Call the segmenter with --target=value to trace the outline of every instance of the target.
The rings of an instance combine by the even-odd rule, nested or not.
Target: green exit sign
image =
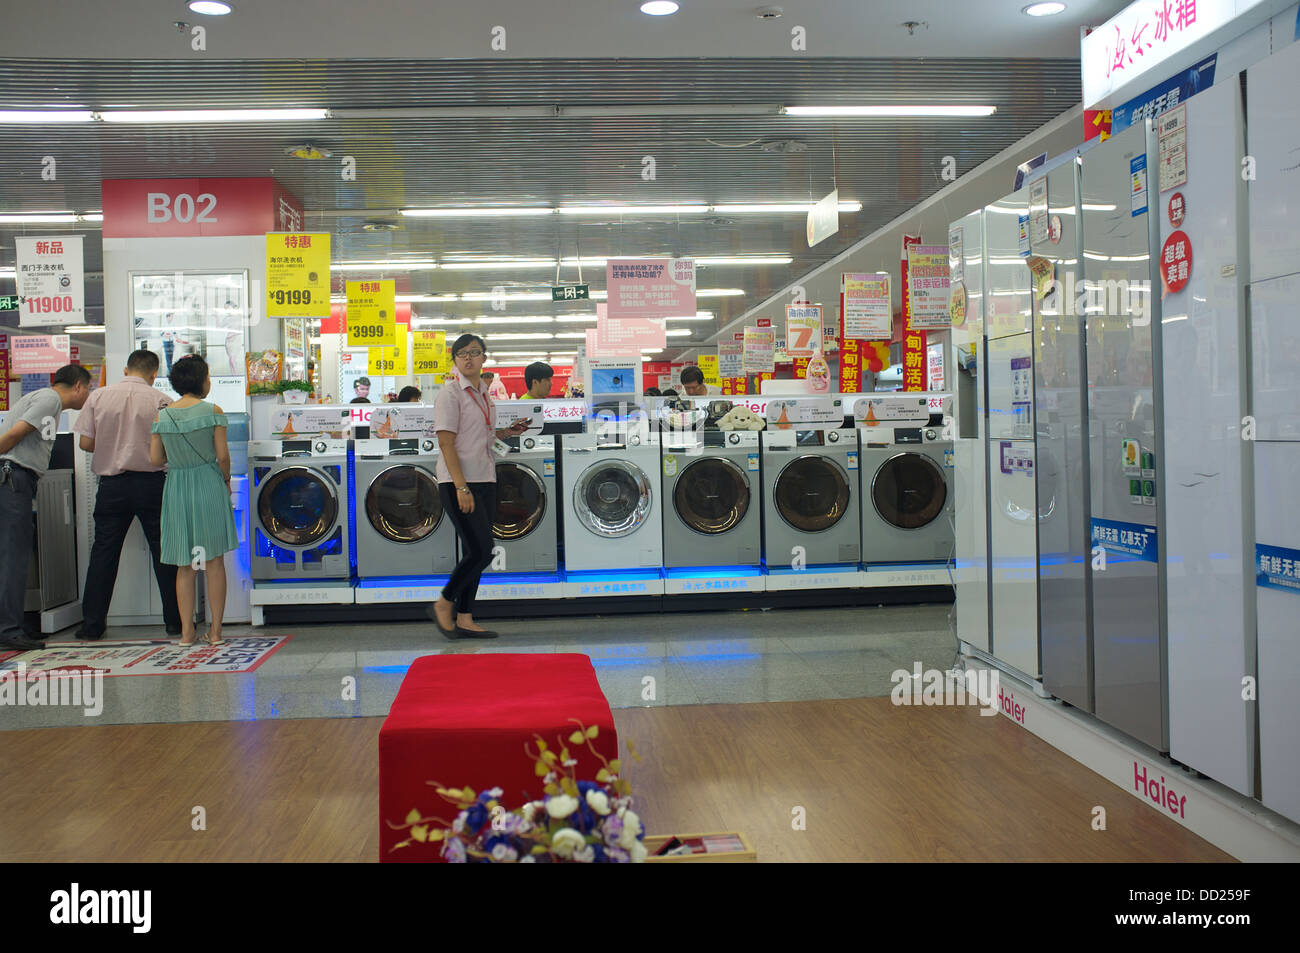
[[[580,285],[558,286],[552,286],[552,301],[583,300],[589,299],[589,285],[585,284]]]
[[[8,295],[4,296],[0,296],[0,311],[4,311],[17,310],[19,305],[19,298],[15,295]]]

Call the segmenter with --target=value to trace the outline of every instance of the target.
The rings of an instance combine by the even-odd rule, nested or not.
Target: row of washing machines
[[[770,570],[851,565],[945,563],[954,552],[952,450],[938,426],[889,430],[852,429],[625,433],[612,439],[591,433],[520,437],[497,465],[496,557],[487,573],[540,573],[663,568],[764,567]],[[454,526],[443,510],[436,481],[437,441],[423,437],[398,439],[253,441],[249,446],[252,579],[256,580],[376,579],[449,574],[458,559]]]

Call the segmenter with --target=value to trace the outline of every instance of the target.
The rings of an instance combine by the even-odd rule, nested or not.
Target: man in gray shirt
[[[80,410],[90,395],[90,375],[82,366],[69,364],[54,373],[52,386],[27,394],[17,401],[6,419],[10,425],[0,436],[0,648],[21,650],[40,649],[44,643],[28,636],[24,626],[24,605],[33,541],[32,510],[36,484],[48,468],[61,413],[68,409]]]

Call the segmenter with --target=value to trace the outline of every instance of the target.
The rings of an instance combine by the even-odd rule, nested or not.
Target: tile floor
[[[386,715],[410,663],[419,656],[442,653],[578,652],[590,655],[605,693],[614,708],[870,697],[889,694],[893,670],[950,667],[957,646],[949,620],[952,605],[812,609],[781,609],[491,621],[502,637],[491,642],[445,641],[429,623],[386,623],[378,626],[314,624],[265,626],[255,633],[295,637],[255,671],[244,674],[105,678],[103,713],[89,719],[81,708],[0,706],[0,729],[15,730],[59,725],[161,723],[302,718],[341,718]],[[158,629],[127,628],[109,634],[123,639],[158,636]],[[356,679],[355,700],[342,698],[345,677]],[[254,632],[248,626],[229,626],[224,633],[227,639]]]

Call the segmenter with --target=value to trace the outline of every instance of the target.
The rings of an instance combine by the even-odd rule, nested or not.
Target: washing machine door
[[[365,513],[370,526],[386,540],[399,543],[415,543],[435,532],[443,517],[443,509],[437,484],[429,472],[422,467],[409,464],[400,464],[389,467],[378,474],[367,489],[365,499]]]
[[[258,518],[262,528],[274,541],[291,546],[309,546],[323,541],[333,528],[339,512],[339,501],[333,482],[322,472],[306,466],[292,466],[276,471],[267,478],[259,493]]]
[[[518,463],[506,461],[497,463],[496,517],[493,526],[493,534],[497,540],[517,540],[526,537],[540,524],[546,511],[547,502],[545,488],[541,479],[533,469]]]
[[[704,457],[691,462],[682,470],[675,483],[673,495],[674,507],[679,517],[688,528],[703,535],[715,535],[727,532],[740,523],[748,510],[750,498],[749,482],[743,470],[729,459],[718,457]]]
[[[872,480],[871,497],[876,513],[887,523],[900,529],[919,529],[929,524],[941,514],[947,501],[947,484],[941,468],[930,456],[913,452],[901,452],[888,458],[878,469]]]
[[[794,529],[805,532],[821,532],[835,526],[844,516],[848,508],[850,489],[846,473],[834,460],[826,456],[810,454],[798,457],[784,466],[777,478],[774,488],[775,507],[782,519]]]
[[[623,537],[636,531],[648,518],[652,503],[651,486],[648,477],[639,467],[625,460],[610,459],[593,463],[581,474],[574,488],[573,504],[576,517],[589,531],[603,538]]]

